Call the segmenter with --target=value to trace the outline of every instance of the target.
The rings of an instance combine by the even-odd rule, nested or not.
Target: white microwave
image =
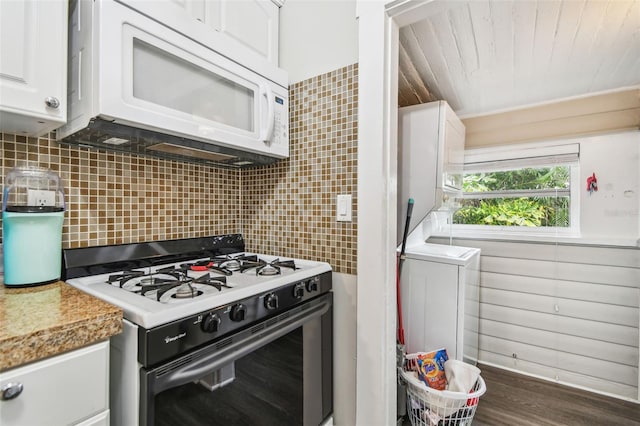
[[[186,25],[174,27],[115,0],[79,0],[70,4],[69,41],[68,121],[66,125],[57,130],[57,139],[64,142],[162,157],[195,160],[235,167],[251,166],[271,163],[289,156],[288,111],[288,92],[286,73],[280,70],[272,76],[252,70],[223,54],[214,33],[211,39],[195,19],[192,34]]]

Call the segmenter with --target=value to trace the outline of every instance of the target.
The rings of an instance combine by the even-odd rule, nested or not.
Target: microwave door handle
[[[267,144],[269,143],[273,135],[274,126],[275,112],[273,93],[271,89],[268,85],[264,84],[260,86],[260,98],[265,97],[267,104],[267,115],[266,126],[262,127],[260,132],[259,139],[263,141]]]

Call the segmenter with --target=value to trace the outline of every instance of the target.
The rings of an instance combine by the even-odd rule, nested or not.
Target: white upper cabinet
[[[40,136],[66,123],[67,55],[67,9],[68,5],[66,1],[47,1],[26,0],[22,1],[0,1],[0,131],[30,136]]]
[[[279,6],[285,1],[275,2],[271,0],[169,0],[173,5],[183,10],[190,18],[198,20],[207,26],[244,46],[276,66],[278,65]],[[127,0],[127,3],[137,6],[135,1]]]
[[[240,42],[277,66],[278,64],[279,7],[270,0],[248,0],[240,2],[236,0],[214,0],[207,2],[205,21],[215,29]]]

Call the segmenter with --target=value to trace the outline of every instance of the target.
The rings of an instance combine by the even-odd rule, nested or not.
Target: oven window
[[[205,377],[198,383],[192,383],[164,391],[155,397],[155,422],[156,426],[246,425],[280,426],[285,425],[303,425],[303,335],[301,326],[293,331],[242,358],[213,374]],[[226,385],[215,387],[232,378],[234,373],[236,377]]]

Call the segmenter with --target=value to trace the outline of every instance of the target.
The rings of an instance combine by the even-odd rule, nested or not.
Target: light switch
[[[337,195],[336,218],[337,221],[343,221],[348,222],[352,221],[352,194],[343,194],[341,195]]]

